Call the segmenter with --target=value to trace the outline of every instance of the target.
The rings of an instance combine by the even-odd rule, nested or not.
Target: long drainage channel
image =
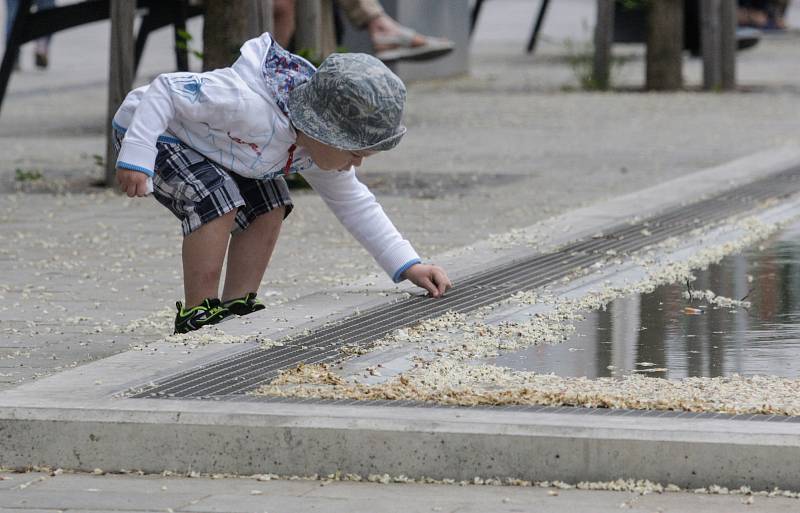
[[[687,205],[679,206],[635,223],[622,223],[601,236],[578,241],[551,253],[534,255],[461,280],[447,296],[434,302],[418,296],[373,308],[318,329],[306,335],[285,340],[283,344],[266,349],[254,348],[181,373],[144,387],[132,390],[129,397],[136,398],[205,399],[226,399],[251,400],[245,394],[274,379],[281,371],[301,364],[333,363],[343,357],[342,347],[367,348],[374,342],[395,330],[451,312],[466,313],[507,298],[518,292],[533,290],[554,282],[606,258],[609,251],[619,253],[637,251],[697,228],[708,226],[737,214],[752,210],[766,200],[785,198],[800,191],[800,168],[793,168]]]

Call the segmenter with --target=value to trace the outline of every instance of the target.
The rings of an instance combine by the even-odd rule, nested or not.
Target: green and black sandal
[[[256,298],[257,293],[252,292],[243,297],[226,301],[221,305],[232,313],[241,316],[247,315],[256,311],[262,310],[266,308],[263,302]]]
[[[220,300],[216,298],[207,298],[199,305],[185,310],[181,301],[176,302],[176,306],[178,310],[175,320],[175,334],[185,333],[199,329],[206,325],[216,324],[220,322],[231,315],[231,312],[221,304]]]

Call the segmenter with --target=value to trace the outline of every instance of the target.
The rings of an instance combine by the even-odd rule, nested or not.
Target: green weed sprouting
[[[16,168],[15,171],[15,180],[19,182],[31,182],[40,180],[43,176],[40,171],[35,169],[27,170]]]
[[[185,50],[193,55],[198,59],[202,60],[204,55],[203,53],[191,47],[191,41],[193,40],[193,36],[185,30],[179,29],[176,33],[176,48],[181,50]]]
[[[595,50],[593,32],[588,28],[588,23],[584,19],[583,24],[584,33],[593,37],[586,37],[583,41],[576,42],[568,38],[564,42],[567,62],[572,69],[581,90],[594,91],[608,89],[612,88],[614,71],[620,69],[623,64],[629,60],[623,57],[611,55],[608,83],[604,89],[594,75],[594,56]],[[650,0],[629,0],[632,2],[646,2]]]

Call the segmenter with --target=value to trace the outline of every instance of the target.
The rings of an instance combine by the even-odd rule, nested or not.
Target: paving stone
[[[187,505],[193,500],[199,500],[206,495],[201,489],[191,494],[164,494],[135,492],[119,493],[106,493],[100,488],[88,488],[77,490],[48,490],[28,489],[20,491],[6,491],[0,494],[0,507],[14,508],[71,509],[80,509],[159,510],[163,511],[169,508],[175,510]]]
[[[0,513],[30,513],[34,510],[28,509],[4,508],[0,507]],[[63,511],[60,509],[43,509],[39,508],[38,511],[45,513],[53,512],[54,513]],[[125,512],[128,513],[138,513],[136,512]],[[94,513],[96,512],[91,512]]]
[[[106,474],[98,476],[94,475],[65,473],[58,476],[47,479],[39,484],[37,489],[49,491],[64,491],[93,488],[98,489],[103,493],[124,493],[131,492],[164,496],[175,494],[192,494],[201,491],[205,494],[238,493],[248,494],[255,489],[269,494],[292,495],[303,495],[320,488],[320,482],[309,480],[280,480],[260,481],[248,478],[226,478],[220,479],[149,475],[147,476]]]
[[[452,512],[458,505],[444,499],[432,502],[419,500],[412,497],[403,498],[401,507],[395,500],[383,499],[379,502],[366,499],[340,499],[309,497],[267,496],[253,496],[245,497],[230,495],[215,495],[185,509],[188,512],[216,512],[241,513],[257,511],[288,513],[321,512],[328,513],[383,513],[396,512],[400,506],[403,512],[414,513],[430,513],[431,511]]]
[[[484,500],[491,503],[500,502],[508,495],[509,490],[514,490],[514,494],[519,497],[528,497],[536,499],[547,495],[545,490],[540,488],[517,488],[490,486],[461,485],[449,485],[402,483],[381,484],[360,482],[338,482],[333,486],[329,485],[316,488],[307,494],[308,497],[324,497],[340,499],[362,499],[367,500],[373,498],[391,499],[395,497],[398,501],[410,496],[421,500],[434,501],[442,497],[457,497],[461,501],[468,503],[478,500]]]
[[[4,473],[0,473],[0,490],[11,490],[18,489],[22,485],[26,485],[30,486],[29,483],[38,483],[40,479],[46,478],[49,474],[39,473]]]

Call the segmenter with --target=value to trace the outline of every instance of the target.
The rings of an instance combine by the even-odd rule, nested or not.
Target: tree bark
[[[597,21],[595,26],[594,41],[595,49],[593,63],[593,77],[595,85],[597,89],[604,90],[608,89],[610,82],[611,56],[611,50],[613,39],[614,6],[613,0],[597,0]]]
[[[720,46],[721,54],[721,86],[723,90],[734,90],[736,87],[736,60],[737,44],[736,40],[737,18],[736,14],[737,10],[737,5],[736,0],[722,0],[720,8],[720,32],[721,42]]]
[[[111,33],[107,120],[106,125],[106,157],[105,182],[107,186],[114,186],[116,182],[116,162],[112,139],[112,133],[111,120],[130,89],[133,81],[134,69],[134,37],[133,33],[136,7],[135,2],[124,0],[111,0],[110,7]]]
[[[646,89],[651,90],[674,90],[681,89],[683,85],[682,68],[684,17],[683,0],[654,0],[649,3],[646,69]]]
[[[253,0],[206,0],[203,33],[203,67],[204,71],[230,66],[239,55],[239,50],[242,44],[248,39],[255,36],[252,20],[255,13]]]
[[[273,0],[250,0],[254,3],[252,8],[254,13],[251,20],[251,31],[254,35],[259,35],[265,32],[273,32],[274,28],[274,21],[273,12],[274,4]]]
[[[336,49],[336,44],[334,31],[333,8],[331,0],[297,0],[296,4],[297,12],[297,29],[295,35],[295,44],[298,51],[308,52],[312,62],[320,62]]]
[[[715,90],[720,88],[722,79],[721,75],[722,71],[721,56],[721,28],[720,24],[721,0],[701,0],[701,46],[703,61],[703,86],[705,90]]]

